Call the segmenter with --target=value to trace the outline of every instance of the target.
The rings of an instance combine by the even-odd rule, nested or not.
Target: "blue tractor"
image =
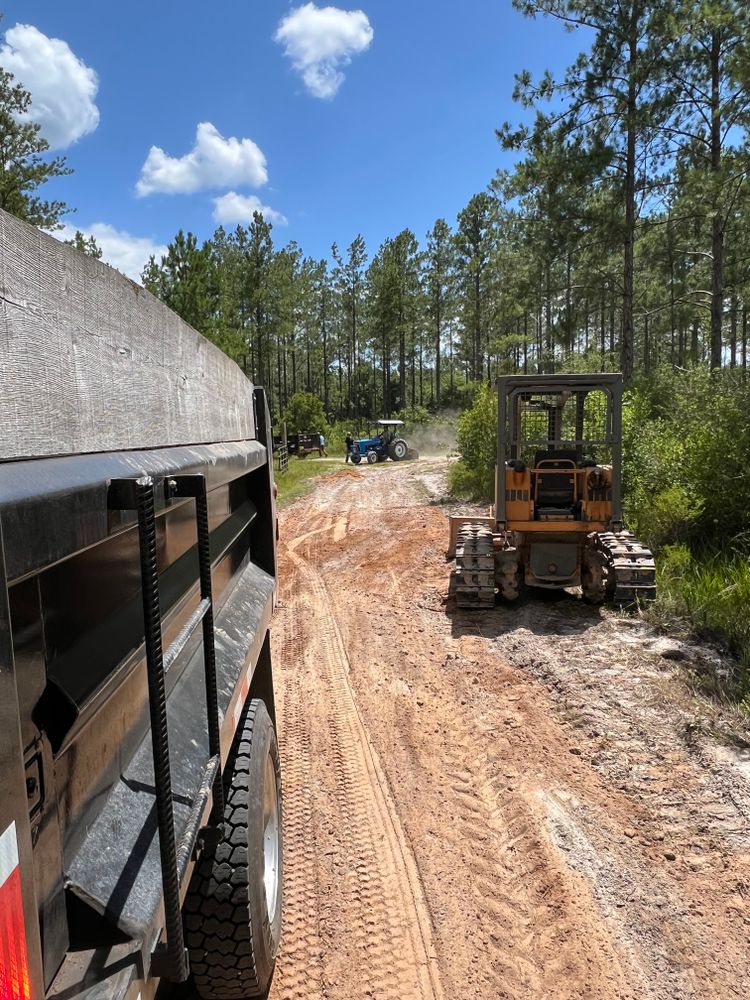
[[[353,463],[357,466],[363,461],[373,464],[384,461],[389,458],[394,461],[399,461],[408,457],[408,444],[400,437],[398,428],[404,426],[404,420],[379,420],[370,426],[368,437],[355,440],[350,451],[350,456]]]

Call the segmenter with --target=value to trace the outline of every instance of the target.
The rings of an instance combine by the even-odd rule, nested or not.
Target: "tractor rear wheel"
[[[389,455],[393,461],[399,461],[405,459],[408,453],[408,447],[406,443],[403,439],[396,439],[389,445]]]

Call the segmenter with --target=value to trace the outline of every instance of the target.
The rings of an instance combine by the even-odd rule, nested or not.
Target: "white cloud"
[[[53,232],[55,237],[62,240],[73,239],[77,230],[81,231],[85,237],[93,236],[102,251],[102,260],[139,283],[142,270],[152,254],[158,260],[167,253],[167,246],[157,244],[148,238],[134,236],[125,231],[118,230],[109,224],[99,222],[85,228],[67,224],[60,230]]]
[[[260,199],[254,195],[244,196],[233,191],[226,194],[214,200],[214,220],[222,224],[247,224],[252,220],[254,211],[261,213],[267,222],[280,225],[287,225],[287,218],[277,211],[261,203]]]
[[[300,73],[309,92],[317,98],[333,98],[345,78],[339,67],[348,65],[353,55],[363,52],[369,47],[374,35],[367,15],[361,10],[347,11],[331,6],[321,8],[310,1],[294,9],[279,23],[274,40],[282,44],[295,69]]]
[[[0,64],[31,94],[32,102],[27,116],[41,126],[41,133],[53,149],[63,149],[97,128],[99,121],[99,111],[95,103],[98,87],[97,74],[74,54],[66,42],[55,38],[49,38],[32,25],[17,24],[5,32],[5,42],[0,49]]]
[[[144,163],[136,189],[138,196],[145,196],[155,192],[176,193],[192,193],[202,189],[226,187],[244,184],[259,186],[265,184],[268,178],[265,156],[257,145],[249,138],[239,139],[231,137],[225,139],[211,123],[203,122],[197,126],[195,145],[191,151],[182,157],[172,157],[156,146],[152,146]]]

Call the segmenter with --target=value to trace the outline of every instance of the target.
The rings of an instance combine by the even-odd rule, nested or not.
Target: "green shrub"
[[[497,398],[491,387],[484,385],[477,390],[472,406],[461,414],[458,421],[457,440],[461,461],[450,470],[450,486],[461,495],[477,499],[488,499],[492,497],[497,443]],[[454,488],[460,483],[463,491]]]
[[[322,402],[319,398],[311,393],[299,392],[292,396],[284,412],[283,418],[286,422],[288,433],[327,433],[329,429]]]
[[[632,519],[632,526],[638,536],[653,548],[658,549],[681,542],[688,542],[694,535],[702,514],[701,502],[691,497],[682,485],[673,485],[642,502],[635,510]]]
[[[491,494],[492,486],[488,486],[486,476],[470,469],[464,461],[458,461],[450,466],[448,470],[448,483],[451,494],[462,499],[473,500],[487,500]]]

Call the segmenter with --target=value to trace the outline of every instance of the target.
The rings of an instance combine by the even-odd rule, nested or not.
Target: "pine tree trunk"
[[[325,318],[325,302],[323,305],[322,328],[323,390],[324,408],[327,415],[330,411],[329,406],[328,367],[327,344],[327,326]]]
[[[638,5],[632,1],[629,36],[628,91],[626,114],[626,127],[627,133],[625,175],[625,225],[624,248],[622,329],[620,349],[622,374],[626,380],[632,378],[634,361],[634,254],[636,207],[635,202],[636,180],[637,81],[636,72],[638,54]]]
[[[721,128],[720,55],[721,51],[719,30],[715,30],[712,35],[711,47],[711,172],[714,178],[714,216],[712,222],[712,253],[713,257],[711,303],[711,370],[720,368],[722,364],[723,290],[724,250],[724,227],[718,190],[719,176],[721,169]]]
[[[401,291],[399,297],[398,323],[399,329],[399,378],[400,408],[406,407],[406,353],[403,304]]]
[[[483,373],[483,364],[481,334],[481,289],[479,268],[477,266],[474,282],[474,367],[472,375],[476,381],[481,381]]]
[[[435,304],[436,312],[435,339],[435,362],[434,389],[433,402],[439,409],[440,403],[441,375],[441,307],[442,305],[440,292],[438,291]]]

